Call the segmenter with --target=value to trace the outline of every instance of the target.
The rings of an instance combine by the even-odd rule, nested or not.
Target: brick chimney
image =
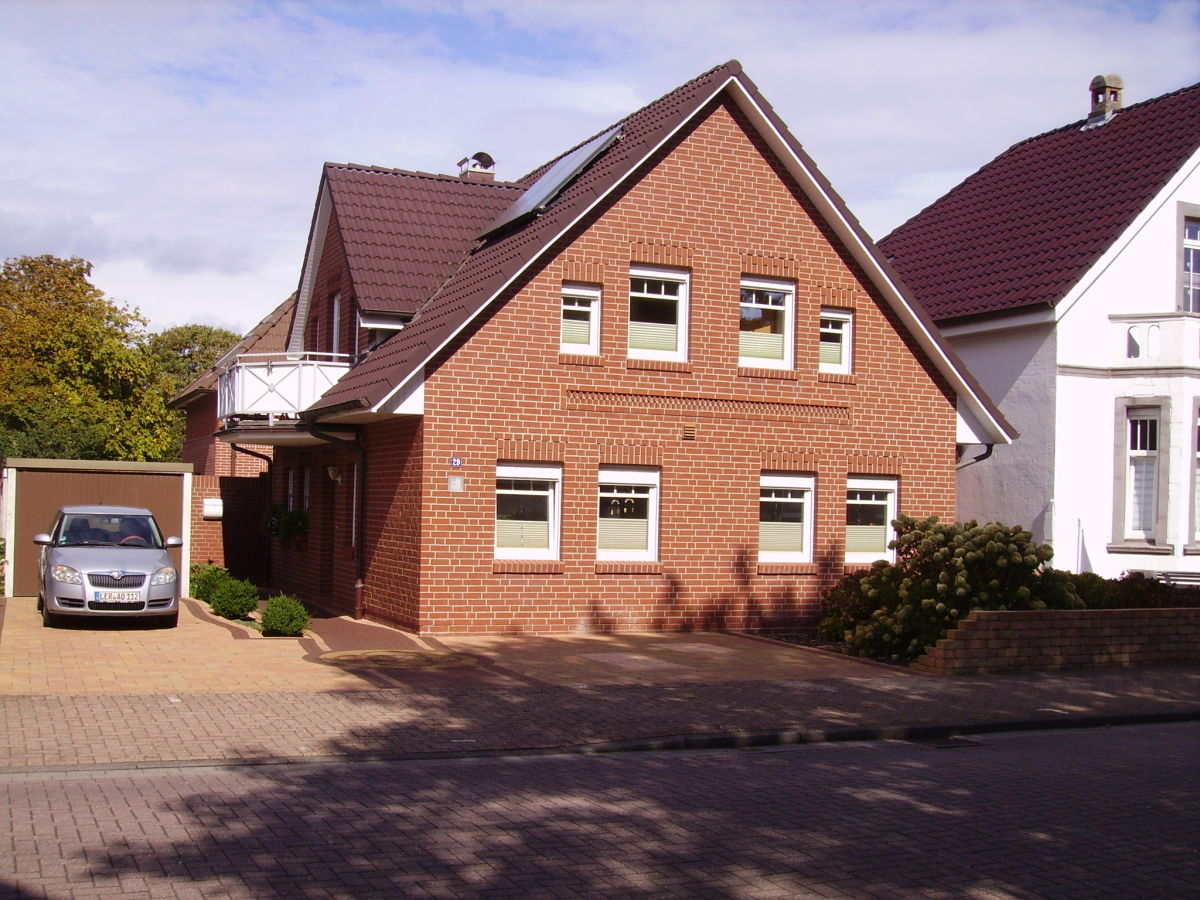
[[[1097,75],[1090,81],[1091,109],[1089,117],[1089,123],[1095,120],[1107,120],[1122,107],[1122,100],[1123,80],[1118,74]]]
[[[460,169],[459,177],[465,180],[481,182],[492,182],[496,179],[494,174],[495,160],[485,152],[480,151],[457,162]]]

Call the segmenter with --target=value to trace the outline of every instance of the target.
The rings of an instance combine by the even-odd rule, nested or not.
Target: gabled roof
[[[168,404],[173,407],[186,406],[199,395],[215,391],[221,369],[231,364],[239,355],[255,353],[272,353],[284,351],[296,303],[296,294],[293,293],[254,327],[216,362],[180,391]]]
[[[470,193],[472,238],[467,240],[468,223],[442,231],[447,252],[452,236],[463,241],[458,267],[419,307],[411,322],[340,379],[305,415],[311,418],[362,418],[364,414],[386,412],[408,386],[419,383],[436,355],[520,278],[548,260],[559,240],[637,174],[648,160],[676,134],[705,115],[721,94],[737,104],[865,272],[959,397],[959,413],[990,441],[1005,442],[1016,434],[961,367],[920,310],[905,297],[869,237],[735,60],[714,68],[560,155],[511,185],[493,185]],[[501,214],[500,201],[516,202],[512,187],[529,190],[560,161],[612,129],[619,129],[619,139],[606,147],[533,216],[523,215],[497,231],[488,230]],[[323,233],[321,197],[309,249],[310,258]],[[315,267],[307,262],[301,290]],[[399,191],[416,182],[397,178]],[[364,234],[360,242],[381,239]]]
[[[937,322],[1051,306],[1060,301],[1200,147],[1200,88],[1199,84],[1118,111],[1105,123],[1084,129],[1086,119],[1016,144],[882,240],[878,244],[913,295]]]
[[[338,221],[357,300],[364,313],[414,314],[424,301],[453,274],[484,225],[521,195],[522,189],[513,185],[467,181],[460,178],[416,172],[326,163],[324,179]]]

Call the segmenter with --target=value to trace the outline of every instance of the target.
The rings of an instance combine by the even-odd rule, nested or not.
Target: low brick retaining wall
[[[978,674],[995,672],[1052,670],[1061,668],[1200,662],[1200,608],[1013,611],[975,610],[910,666],[915,670],[935,674]]]

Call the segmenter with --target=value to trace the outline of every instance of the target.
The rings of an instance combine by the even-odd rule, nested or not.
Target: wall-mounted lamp
[[[330,479],[340,485],[342,481],[342,477],[339,469],[337,466],[331,465],[326,467],[326,473]]]

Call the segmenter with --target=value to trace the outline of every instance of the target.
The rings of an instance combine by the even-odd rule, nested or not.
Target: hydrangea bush
[[[848,572],[829,594],[820,630],[826,638],[844,641],[850,654],[899,662],[912,661],[939,639],[960,619],[974,608],[1018,610],[1083,607],[1067,574],[1047,566],[1053,554],[1049,545],[1036,545],[1030,532],[1018,526],[975,522],[942,524],[936,516],[921,520],[902,516],[892,523],[897,537],[889,546],[895,550],[896,562],[876,561],[869,571]]]

